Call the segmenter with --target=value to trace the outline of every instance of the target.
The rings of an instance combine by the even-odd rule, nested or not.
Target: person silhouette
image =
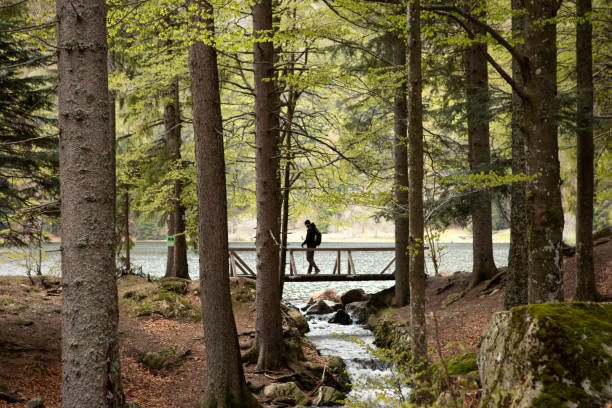
[[[320,271],[314,260],[314,249],[320,244],[321,240],[321,234],[314,223],[307,219],[304,224],[306,225],[307,231],[306,238],[302,244],[301,247],[307,246],[308,249],[312,248],[313,250],[308,250],[306,254],[306,258],[309,264],[307,273],[311,274],[314,267],[315,273],[317,275]]]

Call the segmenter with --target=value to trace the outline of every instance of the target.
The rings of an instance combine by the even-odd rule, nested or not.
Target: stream
[[[385,364],[371,355],[365,345],[375,349],[373,333],[361,325],[356,324],[344,325],[328,323],[334,313],[329,314],[306,316],[309,324],[310,330],[305,336],[316,346],[321,355],[334,355],[342,358],[346,364],[348,374],[353,386],[347,397],[350,402],[359,402],[359,406],[378,407],[392,407],[397,405],[391,402],[383,403],[382,399],[389,399],[396,391],[390,389],[385,380],[389,380],[392,375],[391,371],[385,367]],[[305,303],[293,303],[304,307]],[[405,397],[409,390],[403,390]]]

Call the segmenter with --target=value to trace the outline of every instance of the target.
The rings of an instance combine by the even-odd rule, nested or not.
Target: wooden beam
[[[246,269],[245,273],[247,272],[251,275],[255,276],[256,275],[244,260],[240,257],[234,252],[232,250],[232,253],[238,263],[238,266],[242,268],[241,269],[245,270]]]
[[[290,255],[290,275],[293,276],[297,276],[297,271],[294,257],[293,250],[291,250],[289,251]]]
[[[355,275],[356,274],[356,270],[354,262],[352,256],[352,252],[350,251],[348,251],[348,256],[349,270],[349,274]]]
[[[385,267],[380,273],[380,274],[384,274],[395,261],[395,257],[392,258],[392,259]]]
[[[393,274],[366,274],[344,275],[321,274],[317,275],[310,274],[312,275],[286,276],[286,282],[313,282],[336,281],[391,281],[395,279]]]

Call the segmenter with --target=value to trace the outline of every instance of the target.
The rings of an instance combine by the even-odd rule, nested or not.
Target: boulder
[[[593,240],[595,241],[599,240],[603,238],[611,238],[612,236],[612,227],[606,227],[596,231],[593,235]]]
[[[477,359],[483,390],[482,407],[518,408],[539,407],[589,407],[602,406],[612,400],[612,303],[551,303],[518,307],[511,310],[494,314],[481,339]]]
[[[314,400],[313,403],[314,406],[338,406],[338,401],[342,401],[345,398],[343,393],[331,387],[325,386],[321,386],[318,391],[317,395]]]
[[[302,335],[306,333],[310,330],[308,323],[305,317],[301,314],[299,310],[291,307],[287,308],[287,314],[292,323],[291,325],[297,328],[300,334]]]
[[[159,289],[162,290],[176,293],[180,295],[184,295],[188,292],[189,286],[189,281],[185,279],[172,277],[164,278],[160,281]]]
[[[340,303],[345,306],[348,304],[355,302],[368,300],[368,296],[363,289],[352,289],[347,291],[342,292],[336,296],[336,302]]]
[[[331,306],[333,311],[343,310],[346,308],[340,303],[335,303]]]
[[[336,295],[337,295],[335,291],[333,289],[329,288],[324,288],[324,289],[318,292],[314,293],[311,297],[312,300],[317,301],[322,300],[335,301]]]
[[[369,299],[370,306],[376,309],[383,309],[394,305],[395,290],[395,286],[391,287],[383,290],[374,294],[370,295],[370,301]]]
[[[295,401],[296,404],[307,405],[307,406],[312,404],[308,396],[299,388],[295,382],[289,382],[285,383],[275,383],[267,385],[264,389],[264,396],[269,399],[272,400],[289,398]]]
[[[368,301],[362,301],[360,302],[355,302],[351,303],[346,306],[346,310],[352,317],[357,324],[366,324],[370,315],[375,313],[375,310],[370,307]]]
[[[350,379],[346,370],[346,364],[343,359],[337,356],[332,355],[324,356],[325,363],[330,372],[335,376],[341,390],[348,393],[351,389],[351,383]]]
[[[41,398],[39,397],[29,400],[26,404],[26,407],[29,408],[42,408],[45,406],[44,405]]]
[[[347,313],[343,310],[338,310],[334,315],[328,322],[331,323],[343,325],[348,325],[352,324],[352,320],[348,313]]]
[[[333,312],[333,309],[329,306],[325,300],[320,300],[308,308],[306,312],[307,315],[322,314],[329,314]]]

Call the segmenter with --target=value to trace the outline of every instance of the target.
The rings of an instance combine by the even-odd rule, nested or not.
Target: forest
[[[604,0],[0,0],[0,366],[0,407],[279,407],[298,406],[395,407],[612,407],[612,3]],[[163,241],[163,263],[154,274],[133,257],[144,240]],[[444,251],[448,229],[470,235],[463,262],[456,246]],[[505,247],[493,241],[496,234],[507,236]],[[379,231],[388,231],[386,246],[379,242]],[[294,258],[309,269],[300,275]],[[57,266],[49,268],[48,256],[56,256]]]

